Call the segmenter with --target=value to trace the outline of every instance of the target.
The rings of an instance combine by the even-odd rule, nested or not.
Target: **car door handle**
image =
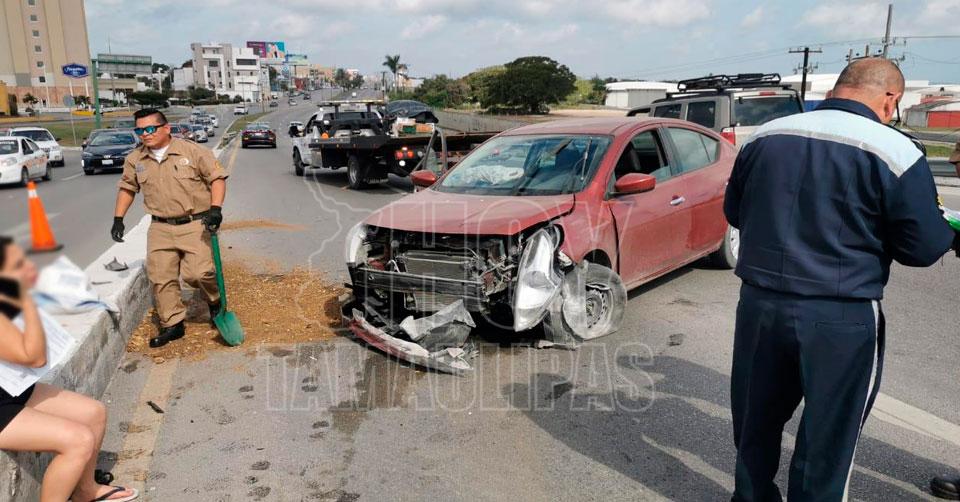
[[[676,196],[671,200],[670,205],[673,206],[677,206],[682,204],[685,202],[685,198],[681,196]]]

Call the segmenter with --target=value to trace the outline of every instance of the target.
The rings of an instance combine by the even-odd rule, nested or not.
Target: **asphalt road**
[[[733,322],[739,282],[732,273],[693,265],[631,292],[623,329],[576,351],[537,350],[480,332],[481,349],[473,376],[457,377],[419,371],[342,337],[327,342],[282,346],[252,346],[211,354],[204,360],[163,362],[128,354],[104,397],[111,412],[101,465],[112,470],[121,484],[145,487],[145,500],[337,500],[727,500],[733,485],[734,456],[728,399]],[[884,305],[888,323],[886,361],[878,404],[859,448],[850,494],[856,500],[913,500],[930,498],[925,489],[930,475],[955,472],[960,452],[960,405],[957,396],[957,300],[960,296],[960,261],[950,255],[930,269],[894,268]],[[278,149],[227,149],[222,158],[231,168],[225,221],[262,220],[295,225],[293,231],[259,227],[223,233],[223,245],[232,248],[231,256],[314,270],[333,285],[346,279],[342,258],[345,231],[372,211],[410,192],[409,181],[393,177],[388,184],[357,192],[346,189],[346,172],[325,170],[306,177],[295,177],[290,161],[290,141],[282,134],[290,120],[305,120],[315,106],[298,98],[298,107],[282,105],[266,118],[281,132]],[[39,187],[56,231],[78,263],[107,244],[116,175],[70,178],[70,161],[53,182]],[[23,199],[22,190],[0,190],[0,232],[24,219],[6,219]],[[781,485],[797,427],[796,419],[787,426]],[[310,297],[297,299],[306,321],[323,306]],[[960,207],[960,189],[942,189],[949,206]],[[153,401],[166,412],[158,415],[144,403]]]

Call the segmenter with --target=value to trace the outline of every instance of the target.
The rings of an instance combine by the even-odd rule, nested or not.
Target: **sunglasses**
[[[134,128],[134,133],[139,136],[142,136],[146,134],[153,134],[160,128],[166,125],[166,123],[162,124],[154,125],[143,127],[138,127]]]

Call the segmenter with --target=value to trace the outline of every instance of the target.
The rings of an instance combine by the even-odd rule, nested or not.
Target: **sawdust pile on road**
[[[170,359],[202,360],[209,351],[245,350],[263,343],[296,343],[322,340],[336,336],[335,330],[339,327],[340,317],[337,297],[346,291],[342,286],[333,286],[320,275],[300,269],[285,271],[275,266],[271,271],[259,266],[257,272],[228,259],[224,265],[229,309],[236,312],[245,331],[245,340],[240,347],[229,347],[221,339],[216,329],[211,326],[207,306],[199,292],[194,293],[188,303],[185,337],[157,349],[149,348],[149,338],[157,335],[157,325],[155,310],[151,309],[133,334],[127,347],[127,352],[140,353],[153,358],[158,364]]]
[[[248,220],[228,221],[223,223],[220,228],[221,231],[260,229],[272,229],[279,230],[300,231],[305,230],[305,227],[298,225],[294,225],[270,220],[258,219],[256,220]]]

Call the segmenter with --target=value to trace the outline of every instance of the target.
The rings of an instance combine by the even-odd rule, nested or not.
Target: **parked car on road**
[[[554,343],[572,344],[614,332],[620,327],[629,290],[704,257],[727,269],[736,265],[739,234],[726,224],[721,205],[737,151],[715,132],[690,122],[668,119],[623,117],[532,124],[499,134],[476,149],[439,179],[429,170],[413,171],[412,183],[426,189],[400,199],[373,213],[347,234],[346,258],[354,301],[347,304],[346,314],[354,307],[373,323],[378,316],[396,324],[407,316],[433,313],[460,300],[472,314],[521,333],[543,323],[545,336]],[[383,332],[373,333],[354,320],[350,328],[364,340],[383,346]]]
[[[248,112],[248,108],[244,105],[240,105],[235,107],[234,106],[233,114],[236,115],[246,115],[250,112]]]
[[[723,138],[736,145],[740,145],[760,126],[769,121],[786,116],[803,112],[803,106],[798,92],[786,85],[781,85],[780,74],[740,74],[736,75],[716,75],[678,82],[679,92],[669,93],[666,98],[654,101],[649,107],[648,115],[652,117],[681,119],[690,121],[720,133]],[[628,115],[642,115],[642,107],[629,111]]]
[[[253,145],[265,145],[273,148],[277,147],[275,131],[266,123],[257,122],[246,125],[241,134],[241,145],[243,149]]]
[[[296,100],[292,99],[289,99],[288,101],[288,105],[291,106],[296,106],[297,104]]]
[[[279,106],[278,102],[274,100],[272,102],[271,100],[268,106],[271,108],[274,108]]]
[[[51,166],[64,166],[64,159],[62,149],[58,142],[60,138],[55,138],[48,129],[37,127],[14,127],[9,130],[8,135],[25,137],[36,143],[47,154]]]
[[[125,157],[138,146],[139,140],[133,132],[127,131],[118,131],[114,132],[105,132],[97,135],[89,141],[81,154],[81,163],[84,174],[89,175],[95,174],[97,170],[112,170],[117,171],[122,170]]]
[[[52,172],[49,165],[47,153],[36,143],[29,138],[21,136],[2,136],[0,140],[0,184],[19,184],[26,187],[28,181],[36,179],[50,180]]]

